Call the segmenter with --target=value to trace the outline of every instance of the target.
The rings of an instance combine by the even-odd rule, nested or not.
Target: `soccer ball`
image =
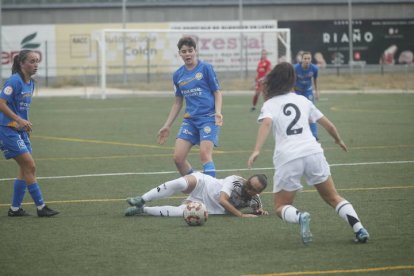
[[[206,207],[203,203],[197,202],[189,202],[185,207],[184,211],[183,212],[183,217],[186,223],[190,226],[200,226],[204,224],[207,221],[208,217],[208,212]]]

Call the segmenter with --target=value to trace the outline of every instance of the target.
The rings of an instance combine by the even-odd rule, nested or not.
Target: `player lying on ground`
[[[263,209],[262,203],[259,194],[267,187],[267,179],[265,175],[261,174],[254,175],[247,179],[234,175],[229,176],[223,179],[218,179],[202,173],[196,172],[164,183],[159,186],[152,189],[143,195],[127,199],[127,201],[132,207],[127,208],[125,212],[125,216],[132,216],[142,214],[146,214],[154,216],[178,217],[183,215],[183,211],[187,202],[200,202],[205,204],[209,214],[232,214],[238,217],[256,217],[259,215],[266,215],[269,213]],[[189,195],[180,206],[144,206],[147,202],[168,197],[181,192]],[[253,214],[247,214],[240,211],[241,209],[249,207],[253,210]]]

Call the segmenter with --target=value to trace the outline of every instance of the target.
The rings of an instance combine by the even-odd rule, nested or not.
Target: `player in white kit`
[[[275,139],[275,146],[273,161],[275,169],[273,190],[275,209],[278,216],[286,222],[300,224],[302,241],[306,244],[312,241],[312,236],[309,225],[310,219],[310,214],[306,212],[301,212],[292,205],[297,191],[303,188],[300,181],[303,175],[308,185],[314,186],[325,201],[336,210],[339,216],[349,223],[355,233],[357,242],[365,243],[370,236],[360,221],[352,205],[337,193],[330,173],[330,169],[325,157],[321,146],[312,135],[309,123],[316,122],[326,129],[336,142],[346,152],[347,147],[341,138],[334,124],[316,108],[314,104],[304,97],[292,93],[295,80],[295,73],[292,65],[288,63],[280,63],[266,76],[264,93],[266,101],[263,105],[258,120],[261,124],[257,136],[255,148],[248,160],[248,165],[250,169],[260,153],[262,147],[271,129]]]
[[[145,214],[156,216],[175,217],[182,216],[185,205],[189,202],[200,202],[206,205],[207,210],[210,215],[219,214],[232,214],[239,217],[256,217],[260,215],[268,214],[268,212],[263,210],[262,202],[259,195],[267,186],[267,179],[265,175],[261,174],[254,175],[247,179],[234,175],[229,176],[223,179],[218,179],[206,174],[196,172],[164,183],[152,189],[143,195],[127,199],[127,203],[133,207],[126,208],[125,215],[130,216]],[[168,197],[181,192],[189,195],[180,206],[145,206],[147,202]],[[250,207],[254,213],[244,213],[239,210]]]

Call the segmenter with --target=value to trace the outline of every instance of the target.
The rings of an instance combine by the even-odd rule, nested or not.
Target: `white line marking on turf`
[[[37,177],[37,179],[56,179],[77,178],[92,177],[115,176],[138,175],[149,175],[172,174],[176,174],[178,171],[161,171],[157,172],[136,172],[116,173],[94,174],[75,175],[65,176],[55,176]],[[406,161],[396,161],[374,162],[370,162],[348,163],[330,164],[331,167],[348,166],[374,165],[395,164],[405,164],[414,163],[414,160],[408,160]],[[246,168],[232,169],[228,169],[216,170],[217,172],[246,171],[271,170],[275,169],[272,167],[265,168],[254,168],[250,169]],[[5,181],[15,180],[15,178],[0,178],[0,182]]]

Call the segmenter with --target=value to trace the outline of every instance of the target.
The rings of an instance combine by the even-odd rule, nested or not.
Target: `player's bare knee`
[[[35,175],[36,169],[35,163],[31,162],[26,164],[25,165],[22,169],[23,174],[26,175]]]
[[[212,154],[210,150],[206,149],[204,149],[200,148],[200,153],[199,151],[200,159],[200,160],[203,164],[208,162],[212,161]]]
[[[180,166],[185,163],[185,159],[186,161],[185,157],[177,155],[174,155],[173,159],[176,165],[176,166]]]
[[[337,194],[330,194],[332,195],[327,195],[323,196],[324,201],[332,207],[335,208],[339,202],[340,202],[344,199]]]

